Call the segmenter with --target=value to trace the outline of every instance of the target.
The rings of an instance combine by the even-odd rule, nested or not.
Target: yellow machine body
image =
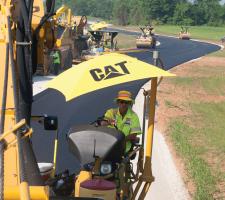
[[[48,199],[48,193],[49,195],[48,187],[40,186],[29,187],[27,182],[21,182],[19,172],[19,161],[17,139],[15,134],[17,130],[26,124],[25,119],[18,123],[16,123],[15,108],[14,96],[16,95],[13,90],[13,74],[11,68],[12,64],[15,63],[16,57],[16,51],[17,49],[15,43],[16,27],[13,20],[16,20],[19,14],[17,9],[21,6],[19,2],[4,1],[0,1],[0,50],[2,58],[0,61],[0,73],[1,77],[0,82],[0,102],[2,102],[4,97],[6,98],[5,113],[3,117],[1,114],[1,118],[4,117],[5,119],[3,126],[4,126],[4,131],[0,137],[0,141],[5,143],[4,154],[4,190],[3,188],[4,195],[4,199],[11,199],[15,200],[24,199],[35,199],[44,200]],[[9,33],[8,28],[11,29],[11,35],[13,42],[13,58],[11,54],[9,55],[8,72],[7,78],[3,75],[7,74],[6,68],[3,66],[6,66],[6,54],[7,46],[9,43]],[[7,80],[7,95],[3,97],[4,80]],[[32,134],[32,129],[29,129],[27,134],[25,134],[25,138],[26,137]],[[7,21],[8,18],[12,20],[9,28]],[[18,75],[16,72],[16,76]]]
[[[7,169],[4,174],[4,185],[7,186],[14,187],[12,186],[17,186],[19,184],[18,169],[17,150],[17,146],[16,144],[10,148],[8,148],[4,152],[4,167]],[[0,87],[2,92],[2,89],[4,84],[4,80],[3,75],[5,74],[5,70],[3,66],[5,66],[6,54],[6,43],[8,42],[7,29],[8,28],[7,23],[7,12],[9,12],[8,7],[7,5],[3,6],[3,3],[0,9],[0,50],[1,54],[0,65],[0,74],[2,77],[0,80]],[[8,82],[7,93],[8,93],[6,101],[7,102],[6,107],[5,122],[4,124],[5,130],[10,130],[14,127],[15,123],[14,108],[13,94],[12,83],[12,79],[9,79]],[[7,143],[10,143],[16,139],[15,135],[11,134],[9,134],[4,138]],[[0,94],[0,102],[2,102],[3,97],[1,91]],[[11,71],[9,68],[9,76],[12,76]],[[5,186],[5,190],[9,190],[6,188]]]
[[[30,199],[33,200],[48,200],[49,198],[49,187],[37,186],[30,186],[29,189],[30,195]],[[20,198],[20,188],[15,186],[16,187],[7,187],[4,193],[4,198],[10,200],[19,200]]]
[[[140,37],[136,39],[136,47],[139,48],[150,48],[151,47],[153,42],[152,37]]]

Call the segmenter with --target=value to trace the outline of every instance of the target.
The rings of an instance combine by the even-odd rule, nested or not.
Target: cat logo
[[[90,73],[94,80],[96,81],[100,81],[117,77],[125,75],[130,73],[124,64],[128,62],[126,61],[124,61],[116,64],[114,65],[116,66],[110,66],[112,65],[105,66],[103,70],[99,68],[97,68],[90,70]]]

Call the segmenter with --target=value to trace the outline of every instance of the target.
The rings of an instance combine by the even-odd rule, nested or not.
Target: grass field
[[[220,27],[202,26],[191,26],[190,25],[189,30],[191,34],[191,38],[195,39],[210,40],[215,41],[219,41],[221,38],[225,36],[225,27]],[[177,36],[181,28],[179,26],[165,25],[158,25],[160,26],[155,26],[156,32],[157,33],[158,33]]]
[[[196,189],[192,199],[198,200],[225,199],[225,192],[224,188],[225,182],[225,125],[224,121],[225,117],[225,66],[210,66],[199,66],[195,68],[190,68],[189,73],[195,74],[195,76],[177,77],[169,81],[169,84],[176,86],[176,90],[179,91],[179,87],[182,93],[188,93],[189,98],[184,98],[182,102],[183,108],[185,110],[191,110],[190,114],[183,116],[172,118],[170,120],[169,134],[174,144],[175,148],[184,161],[189,174],[195,185]],[[169,109],[181,105],[176,105],[176,102],[169,100],[164,100],[165,106]],[[180,95],[177,91],[175,95]],[[202,93],[197,98],[198,93]]]
[[[221,40],[221,38],[225,36],[225,27],[221,27],[203,26],[189,26],[189,30],[191,34],[191,38],[196,39],[208,40],[215,41],[217,42]],[[162,34],[174,36],[178,36],[179,31],[180,33],[181,28],[180,26],[170,25],[157,25],[156,24],[155,29],[156,34]],[[127,26],[129,27],[125,27],[128,30],[140,31],[138,26]],[[120,27],[123,28],[124,28],[124,27]]]
[[[202,26],[190,26],[189,29],[191,36],[192,39],[198,39],[210,41],[215,42],[220,42],[221,38],[225,36],[225,27],[220,27]],[[156,34],[162,34],[174,36],[178,36],[178,34],[180,31],[180,26],[170,25],[157,25],[156,27],[155,25],[155,30]],[[131,42],[132,38],[136,38],[133,36],[126,36],[122,34],[119,34],[117,38],[120,38],[121,36],[120,42],[121,46],[126,48],[129,47],[133,47],[133,43]],[[140,31],[138,26],[129,26],[125,27],[119,27],[121,28],[133,31]],[[225,57],[225,51],[218,51],[220,52],[213,53],[212,56],[216,56]]]
[[[224,57],[225,59],[225,50],[219,50],[221,51],[214,52],[210,54],[209,55],[209,56],[216,57]]]

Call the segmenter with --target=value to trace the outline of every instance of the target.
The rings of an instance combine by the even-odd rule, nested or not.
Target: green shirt
[[[116,122],[117,129],[124,133],[125,136],[127,136],[130,134],[137,133],[135,134],[140,134],[142,133],[141,130],[139,119],[136,113],[130,108],[128,108],[127,112],[123,118],[119,111],[118,107],[117,109],[111,109],[107,110],[104,116],[105,116],[105,119],[114,119]],[[126,151],[127,153],[130,149],[131,147],[131,143],[129,140],[126,144]],[[112,127],[113,129],[113,125],[108,127]]]
[[[53,63],[56,64],[60,64],[60,56],[58,51],[57,51],[53,53]]]

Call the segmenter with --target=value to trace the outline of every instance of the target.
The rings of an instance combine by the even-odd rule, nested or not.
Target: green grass
[[[190,25],[189,30],[191,34],[191,38],[197,39],[210,40],[215,41],[219,41],[225,34],[225,27],[220,27],[202,26],[191,26]],[[180,26],[170,25],[157,25],[159,26],[155,26],[156,32],[157,33],[172,35],[176,35],[177,36],[180,31]]]
[[[194,78],[190,77],[175,77],[172,79],[169,80],[174,84],[181,86],[187,86],[193,84],[194,80]]]
[[[225,57],[225,51],[224,50],[221,50],[214,52],[208,55],[208,56],[217,57]]]
[[[225,81],[224,77],[220,76],[215,76],[211,77],[203,78],[199,79],[200,83],[204,89],[208,94],[221,95],[225,95]]]
[[[221,38],[225,36],[225,26],[221,27],[203,26],[187,26],[189,27],[189,31],[191,34],[191,38],[195,39],[199,39],[208,40],[217,41],[217,42],[221,40]],[[156,34],[164,34],[168,35],[177,36],[181,29],[181,26],[171,25],[157,25],[156,24],[155,29]],[[125,27],[121,27],[121,28],[125,28],[129,30],[131,30],[140,31],[139,26],[129,26]]]
[[[225,102],[220,102],[222,103],[196,103],[192,104],[192,109],[196,116],[197,114],[200,119],[201,123],[199,128],[201,131],[202,138],[203,136],[207,142],[208,146],[212,149],[215,149],[216,151],[225,153],[225,131],[224,133],[225,127],[225,121],[224,123],[225,115]]]
[[[211,77],[175,77],[175,78],[170,80],[173,84],[185,87],[190,87],[196,85],[201,87],[210,95],[225,95],[225,79],[222,75],[220,76],[219,77],[217,73],[217,76],[215,75]],[[204,70],[202,73],[203,73],[204,76]]]
[[[164,101],[166,106],[169,108],[170,108],[174,107],[172,102],[168,100],[166,100]]]
[[[196,188],[194,195],[194,200],[208,200],[215,199],[215,197],[220,197],[217,199],[223,199],[224,195],[224,189],[219,189],[218,185],[222,186],[225,181],[225,170],[224,166],[225,154],[225,121],[224,123],[225,115],[225,100],[216,98],[225,97],[225,72],[223,66],[203,66],[193,67],[189,72],[189,77],[176,77],[170,80],[170,84],[175,85],[183,89],[190,92],[190,95],[195,93],[199,89],[205,93],[206,99],[202,98],[197,100],[190,98],[184,98],[183,106],[192,111],[184,117],[174,118],[170,119],[170,128],[169,132],[175,147],[178,152],[184,160],[189,175],[193,181]],[[171,105],[177,106],[176,104],[167,100],[164,100],[166,106],[170,108]]]
[[[188,171],[194,182],[196,186],[196,191],[194,197],[194,199],[199,200],[209,200],[213,199],[213,193],[214,193],[216,189],[215,185],[216,181],[216,177],[212,175],[210,168],[206,162],[202,159],[200,154],[198,150],[199,147],[194,147],[196,146],[192,145],[192,141],[195,137],[194,138],[196,130],[196,129],[190,127],[183,122],[179,120],[176,120],[171,122],[170,129],[171,134],[173,142],[174,142],[176,150],[180,153],[182,157],[184,157],[185,161]]]

